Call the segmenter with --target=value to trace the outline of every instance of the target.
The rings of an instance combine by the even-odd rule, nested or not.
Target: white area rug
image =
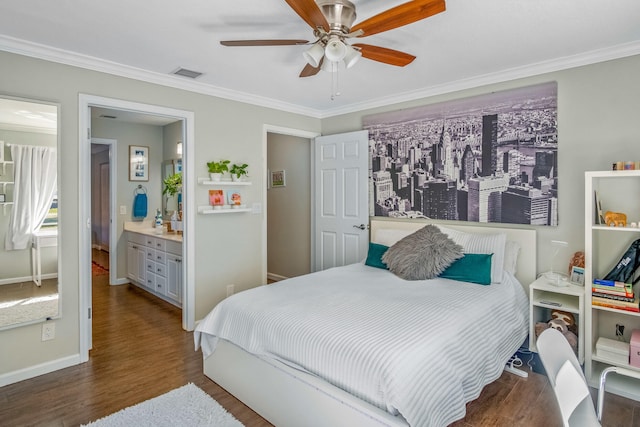
[[[238,421],[212,398],[202,390],[190,382],[189,384],[157,397],[120,411],[86,425],[92,427],[122,427],[126,426],[147,427],[184,427],[198,426],[235,427],[240,427],[244,425]]]

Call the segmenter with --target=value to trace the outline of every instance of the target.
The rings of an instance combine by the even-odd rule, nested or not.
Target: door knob
[[[365,230],[369,228],[369,226],[365,224],[361,224],[359,225],[353,225],[354,228],[357,228],[361,230]]]

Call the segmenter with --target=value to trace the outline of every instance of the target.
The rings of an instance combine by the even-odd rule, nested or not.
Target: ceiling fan
[[[313,76],[321,70],[336,71],[338,63],[343,62],[347,68],[353,66],[361,56],[368,59],[396,66],[405,66],[414,60],[415,56],[400,51],[362,43],[348,44],[346,39],[365,37],[400,27],[432,16],[445,10],[445,0],[413,0],[387,10],[353,26],[356,16],[355,5],[347,0],[285,0],[292,9],[306,22],[312,27],[316,40],[312,42],[296,39],[270,40],[229,40],[219,42],[225,46],[257,46],[310,45],[312,46],[302,54],[307,62],[299,77]]]

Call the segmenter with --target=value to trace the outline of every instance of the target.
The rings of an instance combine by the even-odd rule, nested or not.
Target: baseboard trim
[[[19,277],[3,279],[0,279],[0,286],[3,285],[16,283],[27,282],[32,282],[34,277],[30,276],[25,276],[23,277]],[[57,273],[50,273],[48,274],[44,274],[41,276],[43,280],[56,278],[58,277]]]
[[[81,363],[81,359],[79,354],[75,354],[70,356],[21,369],[3,374],[0,374],[0,387],[15,383],[49,373],[72,366],[77,365]]]
[[[270,280],[275,281],[279,281],[284,280],[289,278],[284,276],[283,276],[273,273],[267,273],[267,279]]]
[[[130,280],[127,278],[119,278],[114,281],[116,282],[109,284],[113,286],[125,285],[130,283]]]

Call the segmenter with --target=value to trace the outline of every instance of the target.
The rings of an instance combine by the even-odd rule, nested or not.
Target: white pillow
[[[407,236],[413,234],[416,230],[389,229],[388,229],[385,228],[377,230],[375,238],[372,242],[380,244],[390,247],[393,246],[395,243]]]
[[[507,240],[506,242],[504,256],[504,271],[511,273],[515,276],[517,273],[517,262],[520,249],[520,245],[516,241]]]
[[[438,226],[442,232],[446,234],[456,243],[463,247],[463,253],[486,254],[493,254],[491,272],[491,283],[501,283],[504,267],[504,258],[506,242],[506,233],[487,234],[475,233],[469,233],[440,226]]]

